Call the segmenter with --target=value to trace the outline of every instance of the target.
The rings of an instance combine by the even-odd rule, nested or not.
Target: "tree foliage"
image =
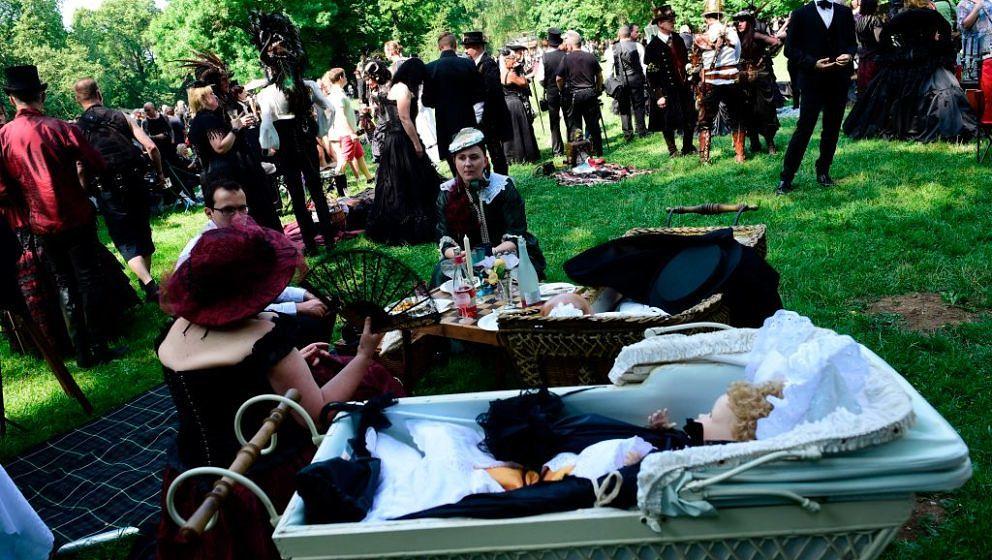
[[[519,35],[543,36],[548,26],[578,30],[588,39],[612,39],[621,23],[649,23],[652,2],[641,0],[323,0],[319,2],[308,0],[171,0],[163,11],[157,10],[153,0],[106,0],[95,10],[81,9],[75,14],[71,30],[63,28],[57,0],[0,0],[0,34],[11,39],[0,42],[0,65],[34,62],[49,85],[49,111],[64,117],[77,113],[70,86],[78,77],[91,76],[99,81],[109,105],[136,108],[146,101],[168,103],[183,96],[182,87],[186,73],[176,61],[192,57],[199,50],[215,51],[244,83],[263,74],[246,30],[249,10],[283,10],[299,27],[311,61],[310,75],[316,76],[335,66],[353,69],[362,55],[381,53],[384,40],[395,39],[405,46],[407,54],[417,54],[428,60],[436,57],[436,39],[441,30],[460,34],[469,30],[484,30],[495,49]],[[669,0],[679,15],[679,24],[700,27],[702,0]],[[769,0],[759,3],[765,16],[783,15],[803,0]],[[729,15],[746,6],[748,0],[726,0],[725,10]]]

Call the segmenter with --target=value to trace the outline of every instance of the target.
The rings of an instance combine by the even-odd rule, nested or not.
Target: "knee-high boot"
[[[711,130],[700,130],[699,135],[699,154],[700,162],[707,165],[710,164]]]
[[[746,132],[743,130],[735,130],[733,133],[733,143],[735,154],[735,161],[738,163],[742,163],[746,161],[745,148],[745,142]]]

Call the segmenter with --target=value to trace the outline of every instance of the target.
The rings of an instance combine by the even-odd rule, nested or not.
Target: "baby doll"
[[[715,402],[710,413],[700,414],[695,420],[689,419],[685,429],[692,439],[704,442],[748,441],[756,439],[757,422],[771,413],[773,406],[766,398],[771,395],[781,398],[783,386],[782,382],[769,382],[757,385],[737,380],[729,386],[727,392],[719,397]],[[676,425],[668,418],[668,409],[662,409],[650,415],[648,420],[651,427],[657,429],[672,429]],[[693,438],[693,432],[698,432],[701,425],[702,431],[701,438]]]

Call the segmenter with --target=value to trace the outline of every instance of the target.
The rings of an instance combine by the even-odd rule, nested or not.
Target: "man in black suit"
[[[441,52],[440,57],[426,66],[428,75],[424,83],[421,99],[424,105],[435,110],[437,142],[440,157],[448,161],[453,177],[455,172],[449,156],[448,147],[453,137],[463,128],[475,128],[477,124],[477,106],[480,114],[485,96],[485,87],[482,77],[471,60],[458,56],[456,52],[456,40],[454,35],[446,32],[441,34],[438,40],[438,48]]]
[[[781,179],[776,194],[783,195],[793,190],[793,180],[798,170],[821,111],[823,116],[819,158],[816,162],[817,182],[827,187],[835,184],[828,173],[835,153],[851,81],[851,65],[857,46],[853,14],[850,8],[827,0],[816,0],[792,11],[785,49],[786,57],[797,64],[803,95],[801,100],[799,121],[786,151]]]
[[[561,118],[563,113],[567,115],[567,108],[563,107],[563,100],[568,99],[568,93],[559,91],[556,82],[556,73],[566,55],[564,48],[561,29],[549,28],[548,33],[548,46],[550,50],[544,53],[538,73],[544,92],[547,105],[551,135],[551,147],[554,155],[564,155],[564,145],[561,134]]]
[[[486,144],[493,171],[499,174],[508,174],[508,164],[502,142],[513,138],[513,134],[510,116],[502,86],[499,64],[485,49],[486,43],[482,31],[471,31],[465,33],[462,40],[466,55],[474,62],[485,83],[485,101],[480,127],[486,138]]]

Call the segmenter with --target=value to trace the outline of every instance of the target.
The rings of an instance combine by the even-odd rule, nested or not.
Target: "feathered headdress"
[[[254,46],[259,49],[260,60],[266,69],[270,83],[275,84],[287,97],[294,114],[299,117],[309,116],[312,110],[311,94],[303,79],[303,73],[309,63],[298,28],[292,22],[284,13],[249,12],[248,32]]]
[[[232,75],[227,65],[214,52],[204,51],[204,52],[194,52],[194,58],[177,60],[181,67],[190,70],[192,74],[192,80],[188,80],[184,87],[194,87],[215,86],[225,79],[230,80]]]

